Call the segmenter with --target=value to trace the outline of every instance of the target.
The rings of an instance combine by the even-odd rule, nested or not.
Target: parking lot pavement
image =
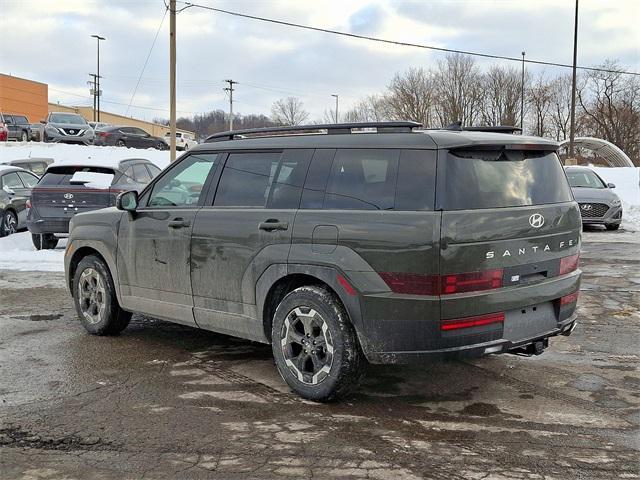
[[[582,257],[583,289],[579,303],[580,325],[571,337],[553,339],[549,350],[540,357],[495,356],[475,361],[440,363],[419,367],[371,367],[363,387],[340,404],[320,405],[305,401],[290,393],[275,371],[269,347],[139,316],[120,337],[100,338],[87,335],[77,321],[60,274],[0,271],[0,471],[3,479],[248,478],[433,478],[522,479],[535,478],[579,479],[636,478],[640,477],[640,382],[639,367],[640,245],[637,233],[586,232]]]

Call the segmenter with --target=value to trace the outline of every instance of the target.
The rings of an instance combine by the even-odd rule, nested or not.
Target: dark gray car
[[[26,227],[27,207],[32,192],[32,188],[38,183],[38,177],[27,171],[18,167],[4,165],[0,165],[0,237],[6,236]]]
[[[115,205],[116,196],[121,192],[131,190],[140,191],[160,172],[159,168],[146,159],[125,159],[109,164],[102,162],[81,161],[75,162],[60,162],[49,166],[32,193],[31,206],[28,212],[27,225],[32,235],[33,243],[37,249],[52,249],[58,244],[58,235],[64,235],[68,233],[70,219],[76,214]]]
[[[65,260],[66,276],[82,325],[96,335],[117,334],[126,327],[133,311],[179,323],[271,344],[278,371],[291,388],[305,398],[323,402],[340,397],[356,387],[367,363],[403,363],[510,352],[528,355],[543,353],[550,336],[572,332],[579,287],[580,215],[556,152],[559,144],[539,138],[472,131],[422,130],[412,121],[261,129],[216,134],[183,155],[140,193],[128,192],[119,195],[116,207],[73,217]]]
[[[583,225],[603,225],[609,230],[616,230],[620,227],[623,212],[620,198],[613,191],[615,184],[607,183],[594,171],[587,167],[566,167],[566,173],[575,199],[579,205]]]

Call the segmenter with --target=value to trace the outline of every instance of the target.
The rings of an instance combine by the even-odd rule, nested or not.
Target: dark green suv
[[[278,371],[291,388],[304,397],[322,402],[340,397],[357,385],[367,363],[402,363],[455,356],[475,356],[507,352],[531,355],[541,353],[552,336],[573,331],[580,278],[578,263],[582,220],[556,152],[559,144],[539,138],[465,130],[424,130],[411,121],[367,124],[345,124],[238,131],[213,135],[173,163],[138,195],[135,191],[120,194],[116,207],[74,216],[65,259],[66,276],[82,323],[89,332],[100,335],[116,334],[126,327],[134,311],[182,324],[271,344]]]

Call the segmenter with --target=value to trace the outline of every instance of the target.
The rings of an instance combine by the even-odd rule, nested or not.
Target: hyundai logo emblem
[[[529,221],[530,225],[534,228],[539,228],[543,226],[545,221],[543,216],[538,213],[534,213],[536,214],[532,214],[529,218]]]
[[[581,207],[582,210],[589,211],[592,209],[592,205],[590,204],[582,204]]]
[[[68,200],[74,198],[74,195],[71,193],[65,193],[64,196],[64,198]]]

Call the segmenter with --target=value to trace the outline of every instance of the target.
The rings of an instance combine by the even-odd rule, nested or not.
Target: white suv
[[[191,134],[179,132],[176,132],[176,149],[179,150],[184,150],[184,151],[188,150],[197,144],[197,143]],[[170,142],[170,134],[168,131],[165,135],[165,139],[168,145]]]

